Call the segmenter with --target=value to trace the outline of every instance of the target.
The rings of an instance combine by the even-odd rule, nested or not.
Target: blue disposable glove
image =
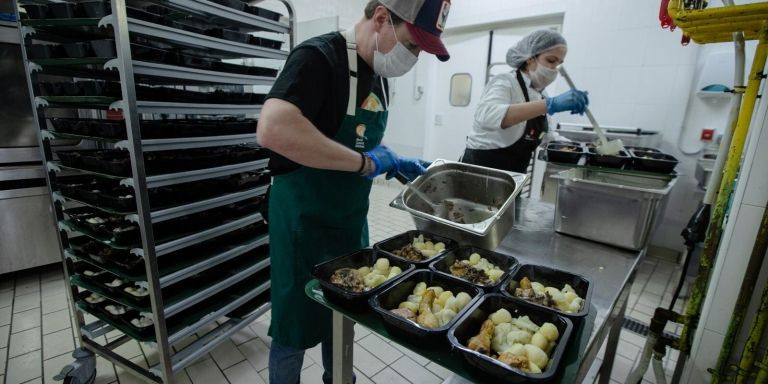
[[[418,177],[426,172],[426,168],[432,164],[430,162],[415,158],[403,157],[399,159],[399,168],[398,172],[404,176],[409,180],[407,181],[412,181]],[[387,176],[388,179],[394,176],[394,172],[393,174],[388,173]]]
[[[571,89],[557,96],[549,98],[546,98],[547,113],[551,115],[558,112],[569,111],[573,114],[583,114],[585,111],[589,103],[587,92],[580,91],[575,89]]]
[[[369,151],[363,154],[372,160],[373,166],[373,171],[366,176],[370,179],[372,179],[381,174],[387,173],[388,177],[392,177],[399,169],[399,158],[395,153],[386,146],[382,145],[378,145]]]

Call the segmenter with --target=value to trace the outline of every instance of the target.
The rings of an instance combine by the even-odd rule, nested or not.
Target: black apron
[[[542,115],[527,121],[524,135],[516,142],[510,146],[503,148],[482,150],[466,148],[461,162],[471,164],[521,173],[526,173],[532,155],[541,142],[541,138],[548,129],[548,121],[546,115]],[[523,92],[524,97],[526,102],[530,102],[528,91],[520,70],[517,70],[517,79]]]

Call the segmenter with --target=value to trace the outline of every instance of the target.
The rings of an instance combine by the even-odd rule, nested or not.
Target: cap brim
[[[412,37],[422,50],[426,52],[434,55],[441,61],[447,61],[450,57],[450,56],[445,46],[439,37],[424,30],[410,23],[405,22]]]

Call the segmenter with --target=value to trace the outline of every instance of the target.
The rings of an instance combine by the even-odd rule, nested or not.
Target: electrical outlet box
[[[702,129],[701,135],[700,137],[701,141],[712,141],[714,138],[715,130],[710,128],[704,128],[705,129]]]

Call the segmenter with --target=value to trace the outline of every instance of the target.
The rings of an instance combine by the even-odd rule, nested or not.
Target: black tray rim
[[[430,270],[436,273],[471,284],[479,288],[488,293],[496,292],[500,289],[511,273],[515,272],[520,265],[521,265],[518,259],[513,256],[490,250],[470,245],[459,245],[451,250],[443,253],[441,258],[433,261],[429,265],[429,270]],[[477,249],[509,259],[511,259],[513,263],[511,267],[509,267],[499,279],[496,284],[490,285],[482,285],[473,283],[444,271],[438,269],[436,265],[445,259],[450,254],[456,252],[463,248]]]

